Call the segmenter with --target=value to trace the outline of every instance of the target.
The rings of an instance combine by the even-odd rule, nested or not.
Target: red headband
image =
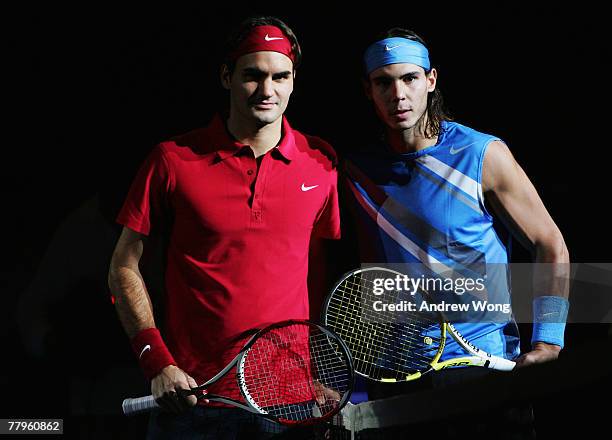
[[[255,26],[246,37],[234,51],[229,56],[230,60],[235,61],[241,56],[250,53],[262,51],[271,51],[281,53],[287,56],[293,62],[295,62],[295,55],[292,50],[291,43],[288,37],[278,27],[269,25]]]

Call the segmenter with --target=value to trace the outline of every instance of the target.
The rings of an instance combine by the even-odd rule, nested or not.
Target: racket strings
[[[428,362],[431,358],[424,350],[420,351],[415,350],[409,353],[405,344],[396,344],[397,341],[389,342],[391,334],[395,340],[404,337],[399,331],[397,332],[390,328],[382,329],[380,325],[354,325],[353,327],[360,333],[368,333],[379,339],[376,341],[368,341],[360,336],[356,337],[351,334],[343,334],[341,335],[352,349],[353,354],[364,362],[372,364],[377,364],[384,359],[390,359],[402,365],[406,365],[409,359],[408,352],[412,361],[420,359],[424,362]],[[412,338],[406,337],[405,342]],[[417,343],[416,339],[412,342]],[[431,350],[428,347],[427,351]]]
[[[383,295],[374,295],[374,278],[389,278],[389,272],[370,270],[353,274],[340,283],[329,299],[326,312],[326,323],[345,341],[353,355],[356,371],[374,379],[388,379],[390,374],[394,374],[395,379],[402,380],[409,374],[426,369],[440,347],[440,337],[432,330],[438,328],[436,317],[430,314],[407,310],[399,312],[377,311],[373,308],[374,301],[391,302],[399,303],[404,292],[387,292]],[[405,298],[414,304],[418,298]]]
[[[421,359],[424,362],[428,362],[431,357],[429,354],[431,347],[427,346],[409,351],[411,347],[419,347],[423,345],[423,342],[412,335],[404,333],[401,328],[397,330],[391,326],[364,324],[352,324],[354,329],[358,331],[360,335],[348,334],[344,334],[340,336],[350,341],[350,345],[354,347],[355,351],[361,354],[364,361],[374,363],[380,360],[383,352],[386,353],[386,358],[392,359],[401,364],[405,364],[409,354],[415,360]],[[363,337],[361,333],[366,333],[372,336],[373,342]],[[430,345],[437,346],[433,338]],[[380,350],[374,350],[377,346]]]
[[[342,306],[351,305],[353,310],[358,312],[347,315],[348,320],[355,324],[361,323],[368,324],[373,321],[376,324],[385,324],[392,325],[392,330],[400,333],[404,340],[410,340],[420,344],[422,338],[415,332],[424,327],[428,328],[436,322],[422,314],[407,313],[403,315],[402,323],[398,323],[396,317],[386,312],[376,312],[368,305],[366,306],[362,303],[371,303],[373,300],[373,295],[367,286],[363,288],[363,283],[357,284],[347,279],[347,285],[350,288],[345,290],[338,289],[343,295],[341,303],[337,307],[333,301],[330,305],[330,309],[342,313]],[[347,299],[345,295],[350,295],[354,296]],[[362,281],[370,281],[366,279]]]
[[[300,324],[287,326],[273,329],[258,339],[245,355],[242,371],[242,388],[246,398],[257,407],[284,422],[296,422],[325,417],[336,409],[339,400],[350,391],[352,384],[352,376],[348,354],[341,350],[335,340],[315,326]]]

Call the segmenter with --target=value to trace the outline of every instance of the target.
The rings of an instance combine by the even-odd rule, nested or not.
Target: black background
[[[304,55],[287,115],[295,128],[328,139],[340,153],[352,149],[378,129],[373,114],[362,93],[359,72],[362,49],[377,32],[396,25],[414,29],[428,44],[433,64],[439,71],[439,86],[455,120],[504,139],[531,178],[566,239],[573,262],[609,262],[608,171],[609,24],[603,11],[583,2],[566,7],[530,4],[474,7],[375,2],[361,6],[337,6],[325,5],[242,7],[234,3],[226,8],[148,6],[112,7],[108,5],[23,7],[5,14],[4,41],[9,43],[4,62],[4,123],[1,169],[3,248],[0,272],[2,294],[1,329],[3,336],[0,417],[62,417],[73,422],[72,432],[90,436],[112,416],[91,412],[76,418],[70,405],[71,381],[88,370],[105,373],[99,357],[85,355],[88,338],[114,349],[110,363],[132,367],[131,354],[100,279],[86,279],[47,309],[53,327],[47,350],[37,357],[26,351],[18,335],[15,311],[20,297],[32,283],[55,233],[71,212],[98,193],[104,220],[111,222],[142,159],[157,141],[206,124],[225,97],[218,80],[220,49],[230,27],[254,12],[275,15],[287,21],[299,38]],[[569,328],[569,338],[579,346],[592,327]],[[141,428],[142,420],[124,422],[118,415],[113,423],[126,431]],[[528,261],[529,253],[517,247],[513,261]],[[83,254],[73,258],[90,258],[86,239],[79,244]],[[552,409],[572,411],[565,400]],[[553,430],[553,414],[543,416],[552,423],[543,430]],[[578,398],[592,399],[587,389]],[[54,277],[51,268],[44,276]],[[125,394],[116,389],[119,400]]]

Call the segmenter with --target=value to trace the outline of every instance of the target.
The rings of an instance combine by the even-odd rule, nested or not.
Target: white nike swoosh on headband
[[[391,51],[396,48],[399,47],[401,47],[401,45],[397,45],[390,47],[386,45],[385,46],[385,50],[387,51]]]
[[[281,40],[284,38],[280,37],[269,37],[269,36],[267,33],[264,38],[267,41]]]
[[[151,347],[148,343],[143,349],[140,354],[139,356],[139,360],[141,358],[145,351],[150,350],[151,348]]]

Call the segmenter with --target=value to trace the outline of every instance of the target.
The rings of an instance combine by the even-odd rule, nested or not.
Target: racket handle
[[[152,395],[138,398],[129,398],[124,400],[122,404],[123,413],[126,415],[132,415],[144,412],[147,412],[159,406]]]
[[[513,370],[516,364],[514,361],[509,360],[499,357],[494,357],[490,360],[490,364],[489,368],[490,368],[503,371],[509,371]]]

